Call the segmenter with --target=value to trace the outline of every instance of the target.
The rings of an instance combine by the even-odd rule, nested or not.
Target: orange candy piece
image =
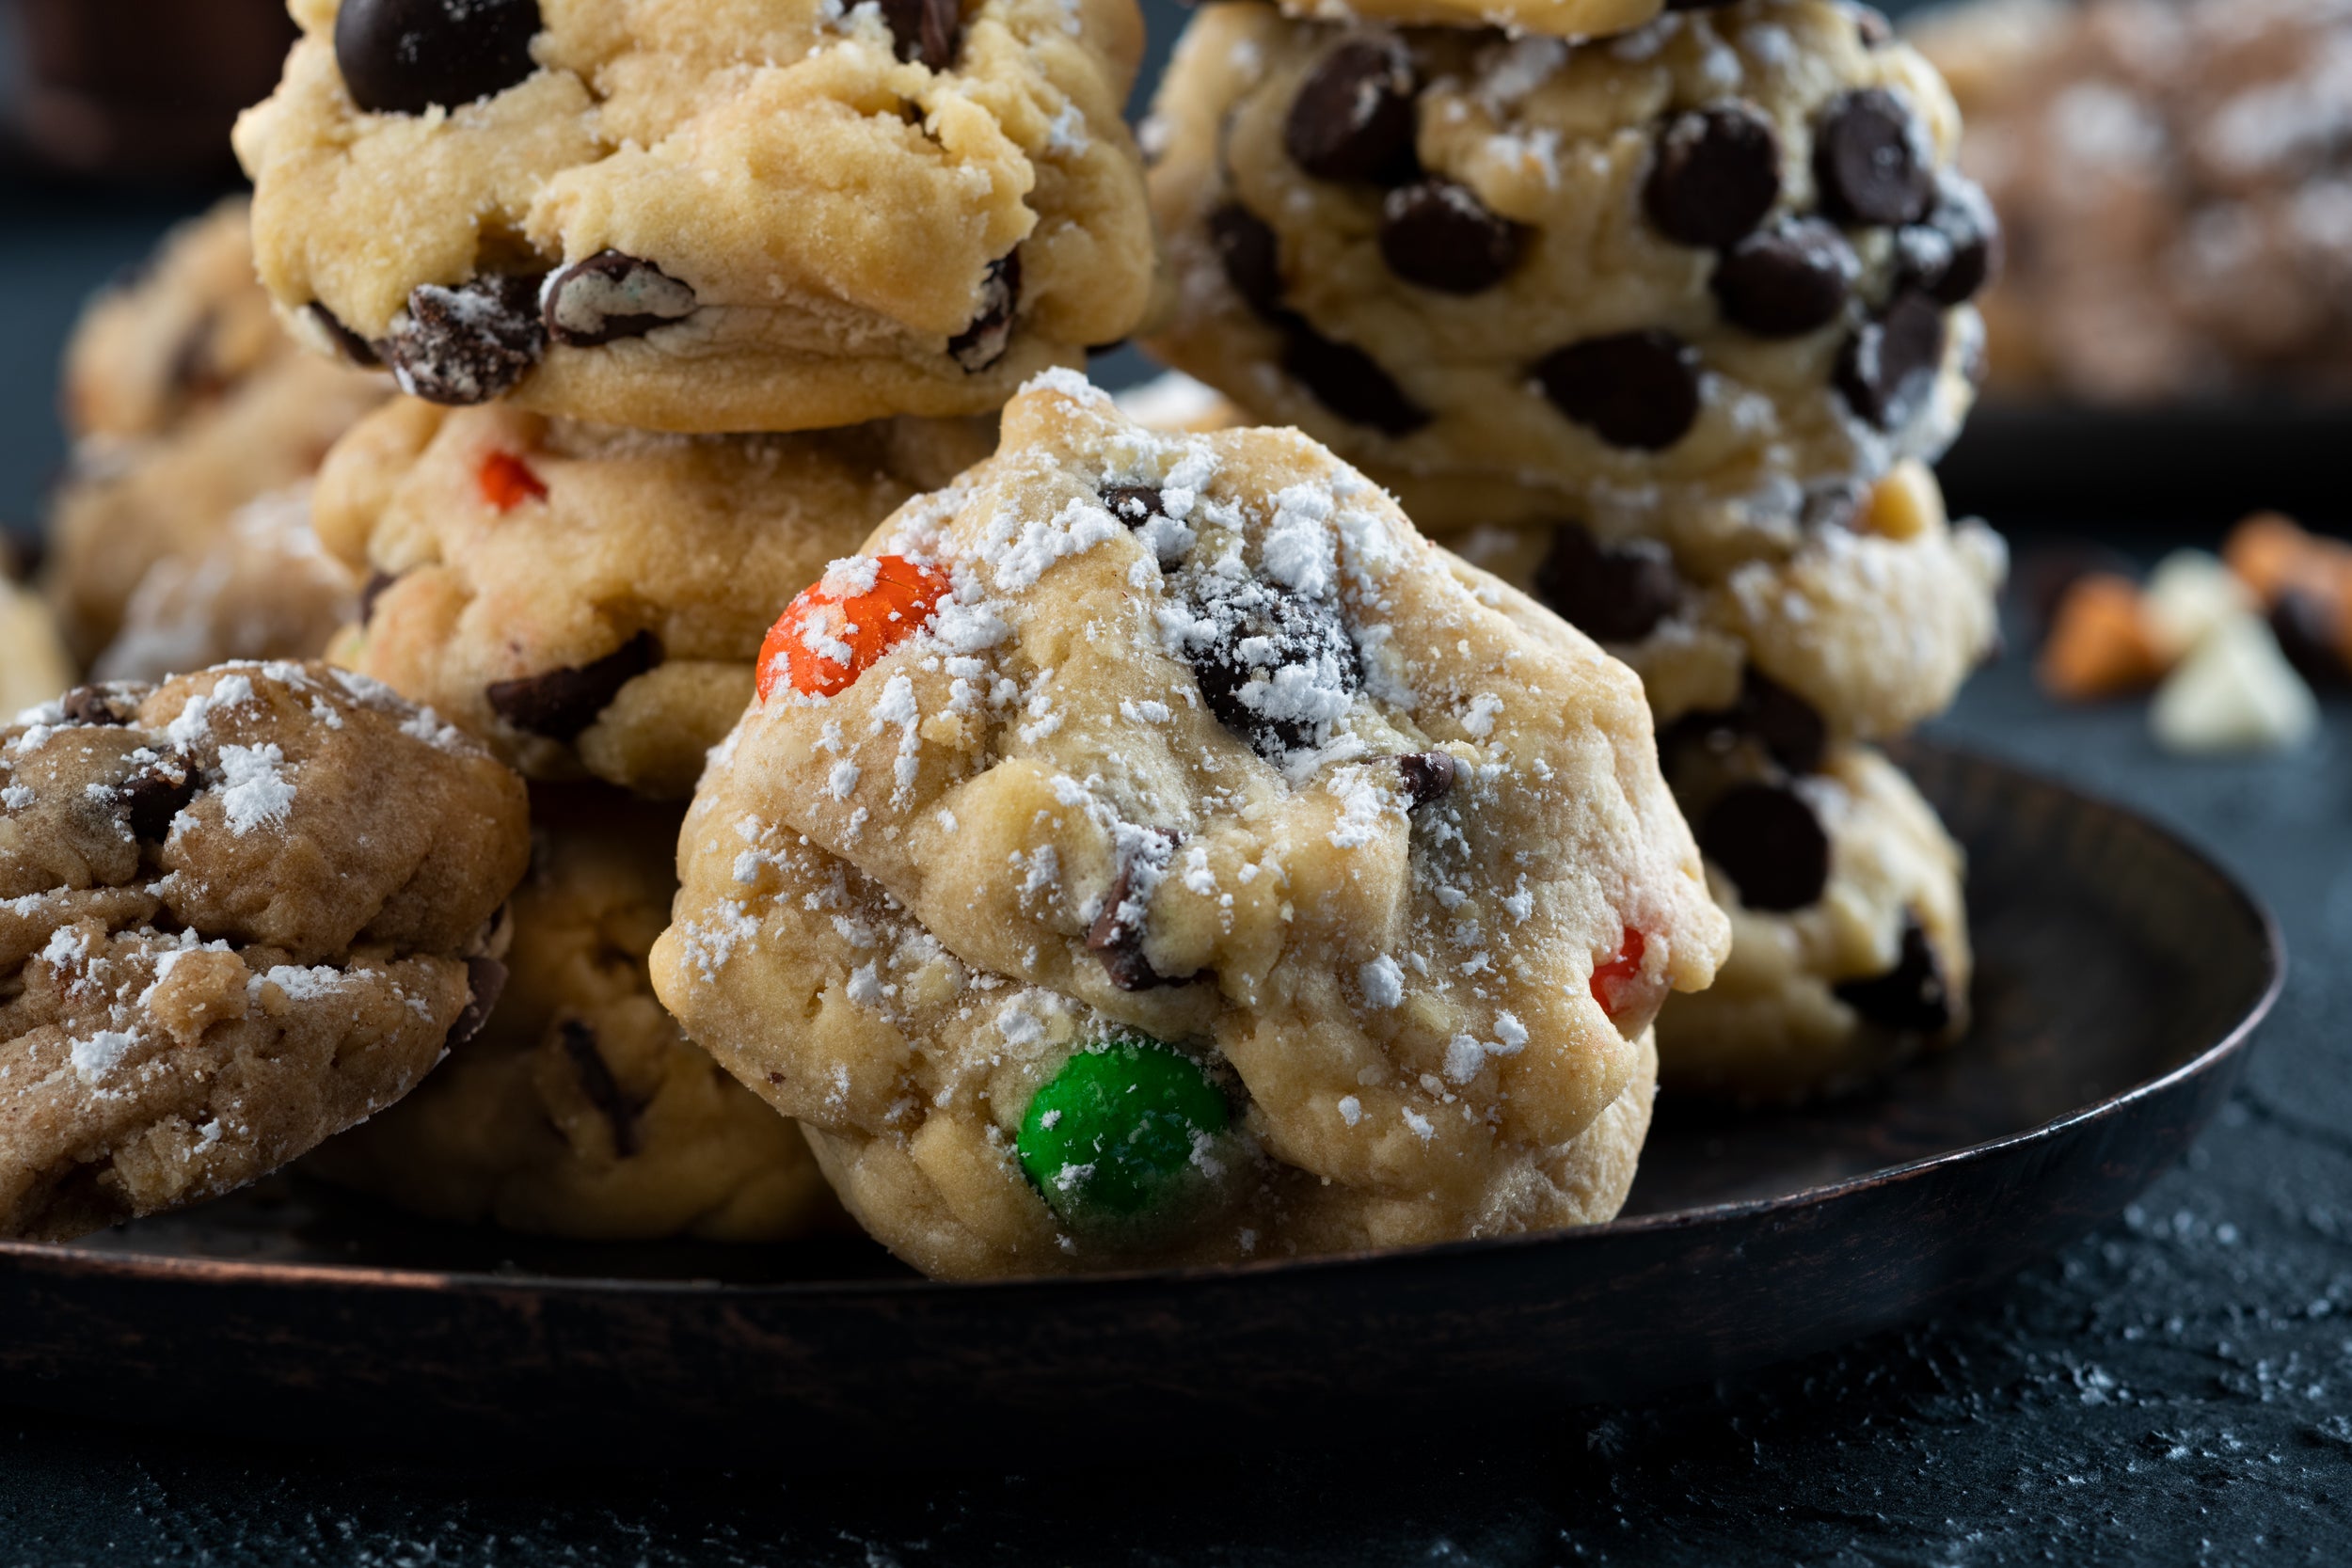
[[[1643,933],[1629,926],[1624,928],[1621,949],[1616,958],[1596,968],[1590,981],[1591,993],[1606,1013],[1614,1018],[1636,998],[1646,944]]]
[[[2275,607],[2288,593],[2296,594],[2315,602],[2331,626],[2339,657],[2352,666],[2352,544],[2309,532],[2280,513],[2259,513],[2246,517],[2233,530],[2223,548],[2224,561],[2266,607]]]
[[[2036,667],[2043,689],[2060,700],[2083,702],[2124,694],[2153,687],[2165,673],[2168,663],[2145,614],[2140,589],[2127,578],[2095,572],[2077,579],[2061,599]]]
[[[876,558],[873,583],[864,592],[844,595],[829,592],[823,580],[801,593],[769,632],[758,657],[757,692],[763,702],[787,672],[792,689],[804,695],[831,697],[845,689],[898,644],[922,627],[953,587],[945,573],[898,556]]]
[[[502,515],[530,500],[545,499],[548,494],[547,486],[521,458],[501,451],[493,451],[483,459],[476,472],[477,485],[485,502]]]

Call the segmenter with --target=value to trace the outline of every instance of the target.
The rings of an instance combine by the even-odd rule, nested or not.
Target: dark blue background
[[[2122,1221],[1948,1317],[1731,1386],[1697,1387],[1644,1408],[1559,1412],[1552,1441],[1498,1446],[1474,1429],[1433,1429],[1402,1409],[1371,1455],[1281,1451],[1144,1470],[1091,1449],[1084,1431],[1012,1431],[967,1474],[814,1477],[771,1472],[750,1451],[733,1472],[660,1475],[437,1464],[429,1452],[397,1462],[125,1431],[137,1410],[91,1410],[84,1422],[0,1413],[0,1563],[785,1563],[871,1568],[1075,1563],[1470,1564],[1600,1562],[1893,1564],[2342,1562],[2352,1559],[2352,712],[2335,703],[2320,744],[2290,760],[2197,763],[2154,752],[2138,706],[2061,713],[2041,701],[2014,657],[1982,675],[1940,732],[2053,769],[2180,825],[2248,876],[2281,914],[2296,967],[2240,1094],[2201,1146]],[[0,173],[0,518],[28,522],[63,454],[52,410],[55,361],[78,300],[202,196],[75,193]],[[2058,526],[2130,544],[2169,498],[2120,491],[2068,516],[1994,515],[2021,537]],[[2265,472],[2249,468],[2201,527],[2208,538],[2265,497]],[[1184,14],[1166,0],[1149,0],[1158,57]]]

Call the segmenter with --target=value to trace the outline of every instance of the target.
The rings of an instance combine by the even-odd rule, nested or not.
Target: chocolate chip
[[[1881,11],[1867,5],[1858,5],[1852,8],[1852,17],[1858,37],[1866,49],[1876,50],[1893,40],[1894,30],[1886,16]]]
[[[361,590],[358,599],[358,618],[362,627],[367,626],[372,621],[376,603],[382,594],[399,580],[397,576],[374,569],[371,574]]]
[[[1782,784],[1752,784],[1740,785],[1719,799],[1706,815],[1697,838],[1704,853],[1724,871],[1750,910],[1788,912],[1817,903],[1826,886],[1830,857],[1829,839],[1813,811],[1796,792]]]
[[[1557,524],[1549,549],[1536,572],[1534,585],[1538,597],[1565,619],[1590,637],[1604,642],[1632,642],[1644,639],[1678,606],[1680,582],[1663,548],[1656,546],[1602,546],[1581,524]]]
[[[2292,666],[2315,689],[2340,688],[2352,682],[2352,672],[2337,640],[2337,616],[2329,599],[2301,588],[2287,588],[2280,595],[2268,612],[2268,623],[2282,653]]]
[[[170,753],[157,758],[125,780],[118,791],[119,814],[136,841],[159,845],[168,834],[172,822],[203,787],[205,782],[199,770],[184,755]]]
[[[1424,752],[1402,754],[1397,759],[1401,783],[1414,808],[1431,803],[1450,793],[1457,779],[1458,764],[1452,754],[1440,749]]]
[[[1139,527],[1152,516],[1163,515],[1163,498],[1160,490],[1154,487],[1120,485],[1107,487],[1101,493],[1104,504],[1113,516],[1131,529]]]
[[[1815,218],[1789,219],[1741,239],[1719,261],[1709,285],[1727,322],[1756,336],[1775,339],[1804,335],[1835,320],[1860,271],[1859,258],[1837,228]]]
[[[542,317],[548,335],[555,342],[577,347],[592,347],[643,335],[692,314],[699,305],[694,290],[651,262],[609,249],[555,273],[543,291]]]
[[[323,304],[314,301],[305,308],[308,315],[344,359],[361,369],[382,369],[383,360],[375,346],[346,325]]]
[[[1813,162],[1822,207],[1831,216],[1849,223],[1896,225],[1915,222],[1926,214],[1933,193],[1930,171],[1922,166],[1915,120],[1898,99],[1883,88],[1863,88],[1840,93],[1823,111],[1817,132]]]
[[[882,0],[882,14],[894,38],[896,57],[903,62],[919,63],[935,71],[945,71],[955,65],[962,37],[963,19],[958,0]]]
[[[1207,220],[1208,233],[1229,283],[1244,301],[1262,317],[1274,318],[1282,314],[1282,290],[1277,236],[1269,226],[1238,203],[1227,203],[1212,213]]]
[[[615,1156],[628,1159],[638,1152],[637,1107],[628,1099],[600,1052],[594,1029],[578,1020],[566,1019],[558,1026],[561,1045],[582,1094],[606,1119],[612,1131]]]
[[[1112,983],[1122,991],[1136,992],[1187,984],[1191,978],[1172,978],[1157,974],[1143,952],[1146,932],[1141,911],[1128,909],[1132,866],[1122,865],[1105,895],[1102,911],[1087,937],[1087,947],[1098,957]]]
[[[524,82],[536,69],[529,46],[542,25],[537,0],[342,0],[334,24],[334,45],[338,64],[352,100],[364,111],[419,115],[435,106],[454,108]]]
[[[1449,181],[1429,179],[1391,191],[1384,200],[1377,245],[1390,270],[1402,279],[1438,292],[1466,295],[1481,293],[1502,281],[1515,267],[1524,248],[1526,229],[1489,211],[1468,187]]]
[[[228,380],[215,358],[215,335],[218,325],[215,312],[208,311],[182,339],[171,358],[167,376],[174,388],[192,401],[204,401],[217,396],[227,388]]]
[[[1238,583],[1211,577],[1192,600],[1194,623],[1207,641],[1186,647],[1205,703],[1217,719],[1269,761],[1318,742],[1335,714],[1316,711],[1316,705],[1355,693],[1362,683],[1357,650],[1335,607],[1283,592],[1256,579]]]
[[[446,1048],[453,1049],[474,1038],[486,1022],[503,991],[509,973],[505,965],[488,957],[474,957],[467,960],[469,1000],[453,1024],[445,1039]]]
[[[1852,477],[1824,479],[1806,487],[1797,509],[1800,527],[1810,531],[1835,529],[1855,531],[1870,496],[1869,488]]]
[[[1646,451],[1663,450],[1680,440],[1695,420],[1699,407],[1697,356],[1679,337],[1660,329],[1647,329],[1586,340],[1555,352],[1534,366],[1534,374],[1548,398],[1569,420],[1591,429],[1613,446]]]
[[[1943,360],[1946,330],[1943,309],[1923,293],[1910,293],[1898,295],[1879,318],[1865,323],[1843,347],[1834,372],[1835,384],[1855,414],[1883,431],[1905,425],[1932,392],[1935,375]]]
[[[127,725],[135,718],[138,703],[132,689],[97,685],[84,685],[70,690],[61,700],[62,714],[68,722],[91,726],[113,727]]]
[[[1896,966],[1881,975],[1836,985],[1835,995],[1867,1021],[1899,1033],[1937,1034],[1949,1027],[1955,1015],[1950,987],[1926,931],[1915,914],[1907,911]]]
[[[1782,766],[1798,774],[1818,773],[1825,758],[1829,741],[1828,724],[1820,711],[1806,700],[1751,668],[1745,672],[1740,698],[1734,711],[1737,724],[1756,738]]]
[[[1922,223],[1903,228],[1895,236],[1897,289],[1917,289],[1946,307],[1965,304],[1997,275],[2001,262],[2001,230],[1994,210],[1979,187],[1956,176],[1940,182],[1940,200]]]
[[[639,631],[613,653],[582,667],[557,669],[528,677],[492,683],[485,689],[486,701],[499,717],[515,729],[567,742],[590,726],[628,683],[660,664],[663,657],[660,640],[650,631]]]
[[[1291,107],[1284,125],[1284,147],[1295,163],[1309,173],[1327,181],[1395,182],[1409,174],[1413,158],[1415,81],[1411,60],[1400,45],[1391,41],[1360,39],[1343,42],[1322,58],[1308,75]]]
[[[1003,356],[1009,341],[1020,298],[1022,275],[1019,250],[1014,250],[992,262],[980,287],[980,309],[965,330],[949,341],[948,353],[969,374],[984,371]]]
[[[1291,318],[1286,325],[1282,367],[1329,411],[1344,420],[1396,436],[1406,436],[1429,423],[1431,415],[1411,400],[1381,366],[1361,349],[1326,338],[1300,319]]]
[[[381,346],[404,391],[432,403],[460,406],[486,403],[507,391],[535,366],[545,350],[548,333],[539,309],[539,278],[520,276],[482,277],[455,289],[425,284],[412,292],[406,308]]]
[[[45,557],[46,541],[40,535],[16,532],[0,525],[0,577],[11,582],[27,582],[39,572]]]
[[[1752,231],[1770,211],[1780,194],[1780,148],[1771,120],[1753,104],[1731,103],[1674,116],[1660,130],[1651,169],[1644,189],[1644,203],[1653,224],[1670,239],[1686,245],[1721,249]]]

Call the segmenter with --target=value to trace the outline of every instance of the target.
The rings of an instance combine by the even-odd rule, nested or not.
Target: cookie
[[[1916,45],[1947,73],[1971,130],[1963,160],[2016,234],[2015,263],[1985,300],[1993,386],[2014,394],[2126,404],[2289,388],[2337,397],[2352,387],[2352,176],[2340,150],[2352,139],[2352,103],[2344,62],[2352,56],[2352,12],[2302,0],[2100,0],[2066,5],[1996,1],[1939,7],[1912,29]]]
[[[778,606],[914,494],[946,482],[991,450],[989,421],[900,420],[838,431],[748,437],[657,436],[557,420],[501,407],[456,411],[407,400],[389,406],[340,445],[320,483],[316,522],[326,545],[367,578],[362,622],[336,643],[335,657],[451,716],[535,779],[595,777],[655,797],[691,795],[707,749],[725,735],[753,695],[753,663]]]
[[[1740,537],[1788,542],[1820,492],[1867,485],[1904,456],[1932,457],[1952,438],[1970,403],[1979,322],[1968,305],[1996,241],[1991,212],[1952,166],[1960,122],[1942,83],[1920,57],[1832,0],[1745,0],[1735,7],[1672,13],[1640,32],[1583,43],[1464,30],[1409,32],[1292,22],[1259,5],[1205,7],[1185,33],[1152,110],[1151,193],[1177,273],[1174,316],[1151,345],[1168,362],[1220,388],[1266,423],[1294,423],[1365,465],[1409,473],[1481,475],[1555,492],[1551,509],[1613,534],[1637,524],[1695,547]]]
[[[1653,539],[1601,540],[1582,525],[1542,515],[1548,497],[1505,486],[1460,486],[1427,479],[1401,487],[1404,502],[1441,544],[1534,594],[1637,670],[1661,726],[1691,713],[1731,708],[1756,675],[1811,712],[1825,736],[1868,739],[1896,736],[1944,711],[1995,644],[2008,551],[2000,536],[1977,520],[1949,523],[1935,478],[1923,465],[1908,460],[1892,470],[1856,508],[1803,525],[1793,547],[1743,560],[1712,551],[1676,552]],[[1497,519],[1449,531],[1424,519],[1459,520],[1489,509]]]
[[[73,670],[46,605],[40,597],[0,575],[0,718],[56,697],[73,683]]]
[[[729,1242],[781,1241],[841,1220],[799,1130],[689,1043],[651,992],[645,956],[669,919],[681,807],[651,805],[596,787],[541,786],[532,792],[532,867],[512,901],[507,985],[482,1030],[396,1107],[321,1148],[305,1168],[434,1218],[594,1240],[644,1240],[685,1234]]]
[[[1855,1087],[1920,1052],[1948,1046],[1965,1033],[1972,963],[1962,887],[1963,855],[1912,784],[1880,753],[1860,746],[1835,746],[1810,769],[1791,769],[1749,725],[1687,723],[1663,740],[1667,769],[1708,857],[1708,882],[1733,926],[1731,953],[1708,992],[1670,998],[1657,1021],[1662,1082],[1669,1088],[1747,1101],[1793,1101]]]
[[[95,680],[156,680],[232,660],[310,657],[323,654],[337,631],[356,614],[359,582],[347,566],[323,551],[310,523],[310,486],[306,483],[249,502],[234,514],[223,534],[198,555],[168,555],[151,566],[127,603],[119,631],[90,667]]]
[[[1295,431],[1165,436],[1130,423],[1077,375],[1051,372],[1009,405],[1000,452],[949,489],[913,502],[790,605],[762,655],[762,700],[713,757],[680,841],[681,895],[653,960],[656,989],[698,1044],[798,1119],[850,1212],[898,1255],[933,1275],[983,1275],[1311,1252],[1540,1228],[1608,1218],[1622,1198],[1647,1118],[1648,1024],[1666,990],[1707,983],[1725,932],[1658,769],[1648,714],[1631,673],[1522,595],[1427,545],[1379,490]]]
[[[491,919],[524,870],[529,838],[522,782],[455,730],[373,683],[312,663],[225,665],[154,687],[82,687],[0,731],[0,1234],[56,1240],[219,1195],[281,1164],[402,1097],[475,1022],[498,988]]]
[[[249,202],[236,196],[172,230],[144,262],[92,298],[75,326],[65,356],[60,408],[71,436],[126,440],[161,435],[235,391],[248,380],[299,352],[277,324],[271,301],[255,277],[249,236]]]
[[[261,277],[314,345],[390,368],[412,395],[466,405],[501,397],[548,414],[675,432],[782,431],[843,425],[899,414],[961,417],[993,410],[1032,372],[1128,336],[1148,306],[1156,262],[1136,154],[1120,112],[1142,45],[1134,0],[981,0],[969,7],[801,0],[716,9],[699,0],[500,0],[458,8],[380,0],[294,0],[303,32],[277,94],[240,121],[235,146],[255,184]]]

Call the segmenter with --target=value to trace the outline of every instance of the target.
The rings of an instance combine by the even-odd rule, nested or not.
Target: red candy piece
[[[503,451],[492,451],[484,458],[477,471],[477,484],[484,499],[494,510],[503,514],[527,501],[544,499],[548,494],[547,486],[521,458]]]
[[[866,670],[928,622],[936,605],[952,591],[946,574],[895,555],[876,559],[873,585],[864,593],[836,596],[821,581],[800,594],[767,635],[759,658],[756,690],[764,702],[787,671],[793,689],[804,695],[830,697],[849,688]]]
[[[1633,1000],[1645,949],[1645,938],[1639,930],[1628,926],[1624,930],[1622,949],[1616,958],[1597,967],[1591,978],[1590,989],[1594,998],[1613,1018]]]

